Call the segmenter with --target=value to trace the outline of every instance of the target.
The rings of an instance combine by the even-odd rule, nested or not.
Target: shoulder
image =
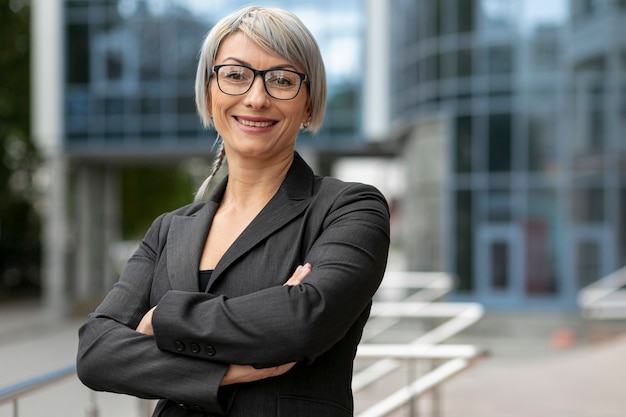
[[[146,237],[150,237],[159,238],[159,240],[166,235],[174,218],[179,217],[195,217],[200,211],[204,209],[207,203],[205,202],[197,202],[195,203],[191,203],[160,215],[155,219],[146,234]]]
[[[357,182],[346,182],[336,178],[328,176],[316,176],[315,181],[316,187],[315,194],[321,193],[322,194],[341,194],[345,193],[354,194],[352,193],[370,195],[371,197],[380,198],[384,198],[383,194],[373,185]]]
[[[198,213],[206,206],[207,202],[194,202],[178,208],[169,212],[166,212],[160,215],[154,222],[160,221],[162,223],[166,223],[170,222],[173,218],[178,216],[189,217],[193,217]]]
[[[375,207],[388,214],[389,210],[387,200],[381,192],[375,186],[363,183],[355,182],[346,182],[333,177],[325,177],[315,176],[315,182],[314,199],[321,199],[335,206],[342,205],[340,206],[351,205],[355,208]]]

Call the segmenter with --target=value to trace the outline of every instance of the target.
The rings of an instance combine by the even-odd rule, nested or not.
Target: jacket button
[[[205,348],[205,352],[207,356],[214,356],[216,352],[214,347],[211,345],[206,345]]]
[[[191,343],[190,345],[190,349],[192,353],[196,354],[200,352],[201,350],[200,346],[196,343]]]
[[[176,351],[181,352],[185,350],[185,346],[183,342],[177,340],[177,341],[174,342],[174,346],[176,350]]]

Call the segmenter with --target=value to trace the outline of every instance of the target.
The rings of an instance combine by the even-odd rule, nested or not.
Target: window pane
[[[597,242],[581,242],[577,244],[576,263],[576,269],[578,277],[578,288],[584,287],[601,278],[600,265],[600,248]]]
[[[491,287],[496,290],[504,290],[508,288],[509,284],[509,245],[505,242],[493,242],[490,247],[491,271]]]
[[[557,256],[558,252],[556,247],[555,232],[557,215],[556,200],[556,193],[552,191],[530,191],[528,198],[528,217],[524,220],[526,252],[526,292],[530,295],[542,295],[556,293],[557,289]]]
[[[509,114],[503,115],[493,115],[489,116],[489,154],[488,165],[489,171],[494,172],[510,171],[512,163],[511,152],[511,144],[512,140],[511,135],[511,118]]]
[[[572,191],[571,207],[572,221],[577,224],[599,223],[605,221],[604,210],[605,205],[604,202],[604,189],[598,187],[594,188],[579,188]]]
[[[555,169],[556,161],[556,145],[557,141],[556,134],[556,122],[555,118],[545,114],[530,114],[528,122],[528,137],[527,144],[528,148],[527,152],[528,156],[527,167],[528,171],[535,172],[549,172]]]
[[[473,220],[472,193],[469,191],[459,191],[456,193],[455,222],[455,230],[453,238],[455,240],[456,252],[455,260],[456,264],[456,271],[459,281],[458,290],[468,292],[473,290],[474,286],[474,282],[473,271],[474,267],[473,258],[474,247],[473,242]]]
[[[89,37],[89,32],[87,24],[69,24],[67,27],[67,63],[66,67],[68,83],[89,83],[89,53],[88,49]]]
[[[471,172],[472,168],[472,118],[468,116],[463,117],[456,118],[456,140],[455,147],[456,171],[462,173]]]
[[[493,75],[498,74],[510,74],[513,70],[513,52],[511,46],[503,46],[501,47],[493,47],[488,49],[487,56],[488,73]]]
[[[457,0],[458,31],[459,33],[470,32],[474,30],[475,23],[474,22],[475,17],[474,13],[474,9],[475,5],[474,0]]]
[[[487,219],[489,222],[500,223],[507,223],[512,221],[512,201],[511,192],[508,190],[490,190],[487,195],[486,210]]]
[[[473,73],[472,67],[473,63],[472,58],[472,49],[462,49],[458,51],[457,64],[457,73],[459,78],[467,77],[471,77]]]

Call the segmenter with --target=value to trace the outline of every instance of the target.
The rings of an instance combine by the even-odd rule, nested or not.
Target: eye
[[[227,81],[232,82],[242,82],[250,80],[250,71],[245,68],[236,66],[229,66],[227,67],[221,67],[220,72],[221,78]]]
[[[298,78],[297,74],[287,71],[282,70],[280,71],[274,71],[267,73],[266,82],[276,87],[283,88],[292,88],[298,84]]]

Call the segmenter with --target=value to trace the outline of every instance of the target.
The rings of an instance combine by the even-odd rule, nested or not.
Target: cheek
[[[218,118],[223,117],[223,113],[229,105],[229,101],[227,96],[226,98],[223,94],[216,93],[213,88],[211,91],[211,97],[208,102],[209,104],[209,109],[214,119]]]

